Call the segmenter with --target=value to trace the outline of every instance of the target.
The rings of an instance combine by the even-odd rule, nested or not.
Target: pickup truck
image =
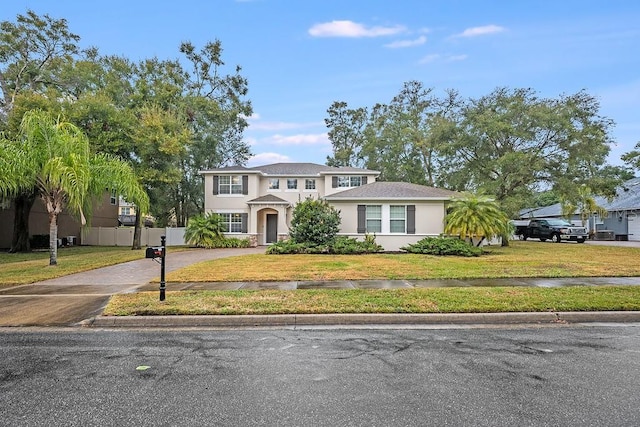
[[[517,227],[516,233],[522,241],[531,238],[537,238],[541,241],[551,240],[558,243],[562,241],[576,241],[582,244],[588,237],[588,231],[586,227],[576,226],[565,220],[561,219],[552,218],[550,219],[532,219],[526,227]]]

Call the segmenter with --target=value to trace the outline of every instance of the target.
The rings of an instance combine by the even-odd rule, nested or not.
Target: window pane
[[[306,179],[305,182],[305,189],[310,190],[312,190],[316,188],[315,185],[315,179]]]
[[[406,232],[405,227],[405,220],[391,220],[390,223],[390,232],[393,233],[404,233]]]
[[[374,218],[377,219],[381,219],[381,212],[382,210],[380,205],[367,205],[366,208],[366,215],[368,219]]]
[[[279,179],[269,179],[269,189],[273,190],[275,189],[279,189]]]
[[[338,187],[348,187],[350,186],[350,182],[349,177],[341,176],[339,176],[338,179]]]
[[[297,179],[287,179],[287,189],[297,189]]]
[[[405,206],[392,206],[394,205],[390,206],[390,218],[393,219],[405,219],[405,214],[406,210]]]
[[[373,219],[373,220],[368,219],[366,225],[366,232],[368,233],[372,233],[377,232],[377,233],[381,232],[381,220],[377,220]]]
[[[355,176],[350,178],[350,186],[352,187],[356,187],[361,185],[361,177],[359,176]]]

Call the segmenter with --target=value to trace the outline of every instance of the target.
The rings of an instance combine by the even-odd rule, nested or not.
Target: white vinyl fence
[[[126,227],[92,227],[83,231],[81,244],[95,246],[132,246],[133,242],[134,228]],[[161,242],[161,236],[166,235],[166,246],[176,246],[185,245],[184,236],[185,227],[178,228],[141,228],[141,246],[159,246]]]

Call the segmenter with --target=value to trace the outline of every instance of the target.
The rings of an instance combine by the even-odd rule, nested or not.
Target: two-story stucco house
[[[446,203],[458,194],[451,191],[407,183],[391,182],[376,182],[379,171],[347,167],[333,167],[310,163],[278,163],[248,168],[240,166],[227,167],[203,171],[205,194],[205,212],[215,212],[224,218],[229,235],[249,238],[253,245],[265,245],[287,237],[294,204],[307,198],[324,199],[341,211],[341,225],[340,234],[361,238],[368,233],[375,233],[377,242],[387,250],[396,250],[409,243],[413,243],[426,236],[437,236],[443,232]]]

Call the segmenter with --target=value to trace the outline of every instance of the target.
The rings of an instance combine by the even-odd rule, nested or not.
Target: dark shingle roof
[[[325,197],[328,200],[374,199],[419,199],[448,200],[460,195],[459,193],[453,191],[421,185],[402,182],[375,182],[365,185],[336,193]]]
[[[603,197],[599,196],[595,198],[595,202],[600,206],[611,212],[629,210],[640,209],[640,178],[634,178],[625,182],[618,187],[616,197],[610,201]],[[525,218],[534,217],[538,218],[543,217],[552,217],[561,215],[561,203],[535,209],[525,209],[520,212],[520,217]]]
[[[360,168],[346,167],[334,167],[312,163],[276,163],[248,168],[243,166],[231,166],[203,171],[200,173],[225,172],[246,172],[261,173],[266,175],[279,176],[318,176],[324,174],[379,174],[378,171]]]
[[[285,204],[289,204],[291,203],[287,201],[272,194],[267,194],[269,195],[262,196],[251,200],[247,202],[250,203],[255,203],[259,204],[262,203]]]

